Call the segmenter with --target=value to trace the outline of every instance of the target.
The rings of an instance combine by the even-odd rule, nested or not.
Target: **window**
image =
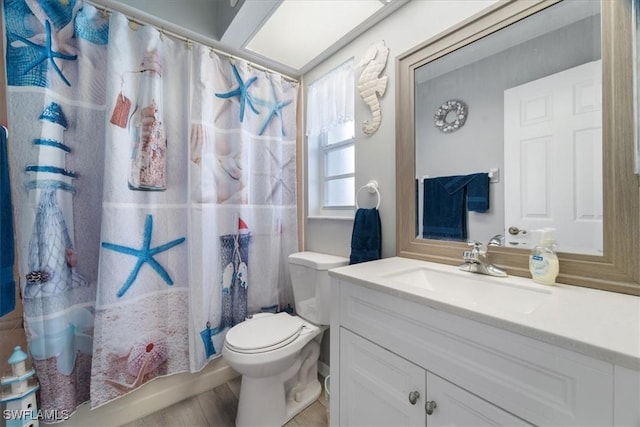
[[[353,76],[353,59],[324,76],[309,86],[307,107],[308,181],[308,213],[310,217],[339,217],[352,218],[355,202],[355,160],[353,106],[355,94],[355,88]]]
[[[350,121],[325,133],[322,149],[323,191],[323,209],[342,209],[347,208],[352,209],[354,206],[355,173],[354,138],[353,132],[354,128],[354,122]]]

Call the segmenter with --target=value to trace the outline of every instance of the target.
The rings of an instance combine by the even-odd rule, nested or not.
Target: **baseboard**
[[[198,373],[182,373],[156,379],[137,390],[127,395],[91,411],[88,403],[81,405],[70,419],[62,423],[55,424],[56,427],[74,427],[79,426],[111,427],[126,424],[172,405],[178,402],[216,387],[240,375],[230,367],[220,356],[211,362]]]
[[[326,377],[330,375],[330,366],[321,361],[318,361],[318,372],[322,377]]]

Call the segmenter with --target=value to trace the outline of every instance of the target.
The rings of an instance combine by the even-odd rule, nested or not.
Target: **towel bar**
[[[367,189],[369,193],[376,193],[377,195],[378,200],[376,205],[376,209],[379,209],[380,204],[381,200],[381,196],[378,188],[378,184],[376,180],[370,180],[367,184],[359,188],[359,189],[356,194],[355,199],[356,208],[359,209],[358,201],[358,197],[360,193],[363,189]]]
[[[490,183],[499,183],[500,181],[500,168],[490,168],[488,172],[488,176],[490,180]],[[420,181],[421,184],[425,179],[433,178],[429,175],[425,175],[421,177],[416,177],[416,179]]]

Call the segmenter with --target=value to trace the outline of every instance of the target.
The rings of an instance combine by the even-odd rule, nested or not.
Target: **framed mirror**
[[[396,130],[397,212],[397,255],[450,264],[461,264],[467,240],[477,240],[486,244],[494,236],[503,245],[489,247],[490,260],[513,275],[528,276],[529,241],[521,230],[554,226],[559,234],[560,283],[564,283],[640,295],[640,225],[640,187],[634,171],[634,144],[631,0],[611,2],[542,0],[522,2],[505,0],[397,57]],[[454,238],[427,233],[430,225],[425,214],[424,182],[455,176],[481,175],[486,180],[490,171],[493,178],[487,186],[488,209],[479,213],[465,211],[465,231]],[[433,125],[440,107],[451,99],[465,104],[464,125],[447,134]],[[574,119],[562,114],[556,123],[535,134],[517,127],[542,121],[564,107],[554,102],[562,97],[571,101],[565,108],[586,119],[584,128],[572,128]],[[549,194],[565,184],[568,192],[555,197],[566,211],[569,221],[587,226],[574,230],[563,221],[552,222],[560,209]],[[568,152],[548,142],[567,141]],[[560,129],[560,135],[547,135],[549,128]]]

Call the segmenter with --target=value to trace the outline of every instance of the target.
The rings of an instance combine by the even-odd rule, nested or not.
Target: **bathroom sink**
[[[552,289],[533,284],[514,283],[512,278],[495,278],[478,274],[467,273],[457,270],[449,272],[423,267],[418,267],[382,275],[382,277],[394,283],[407,287],[411,290],[430,293],[446,302],[480,308],[484,307],[488,308],[506,310],[529,315],[552,295]]]

